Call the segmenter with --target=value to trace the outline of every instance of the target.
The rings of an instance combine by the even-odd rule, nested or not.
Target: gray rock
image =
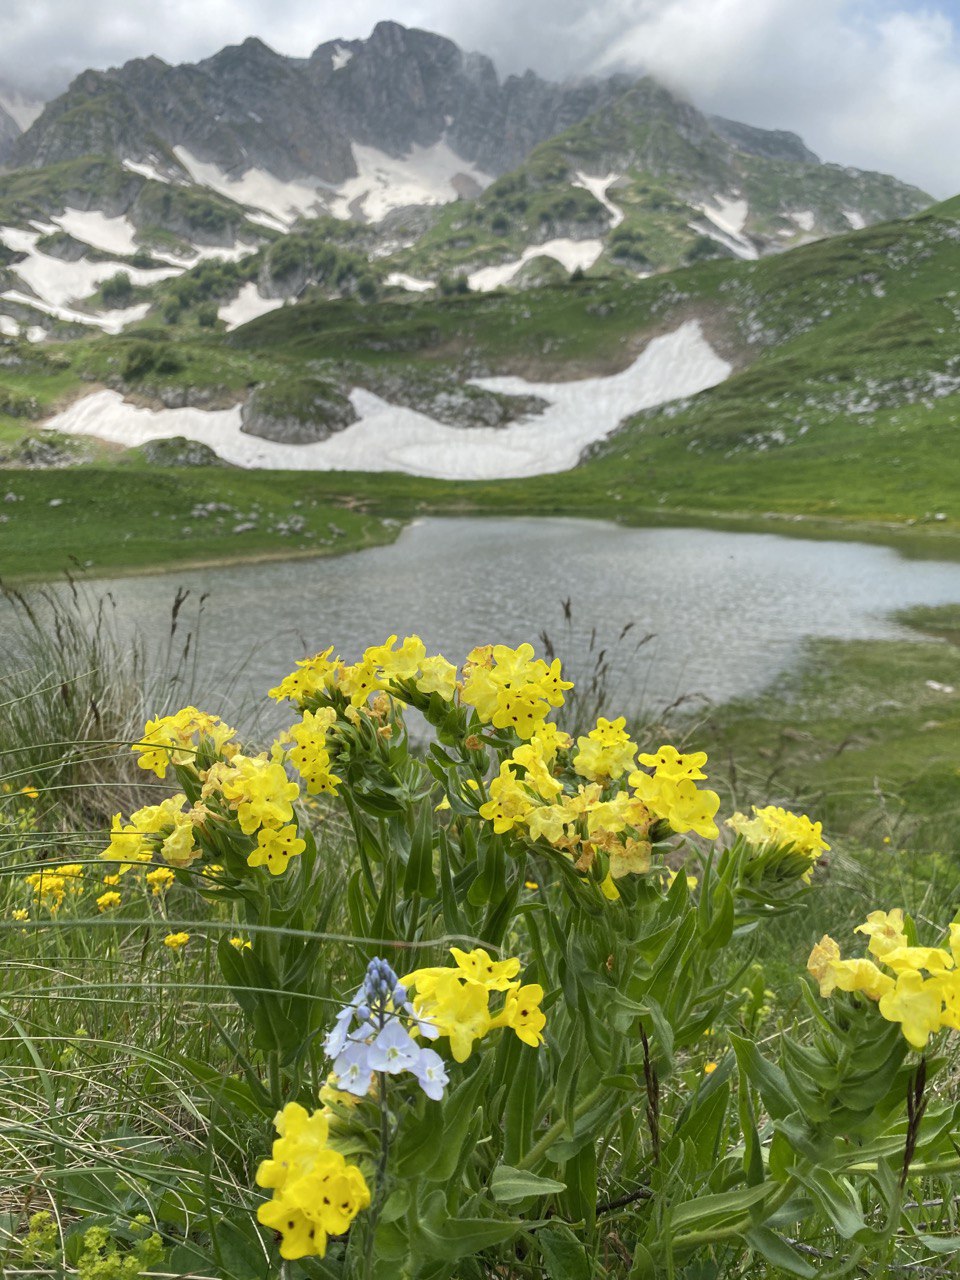
[[[305,378],[283,386],[268,386],[257,388],[247,400],[241,411],[241,432],[282,444],[309,444],[324,440],[357,420],[357,414],[349,400],[328,383],[321,380]]]
[[[143,445],[141,451],[145,461],[155,466],[172,467],[228,466],[208,445],[181,437],[174,437],[167,439],[151,441]]]

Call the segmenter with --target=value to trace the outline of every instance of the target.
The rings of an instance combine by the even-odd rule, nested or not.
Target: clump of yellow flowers
[[[495,962],[481,947],[467,953],[457,948],[450,948],[457,967],[435,967],[419,969],[401,978],[402,986],[416,990],[412,1003],[416,1016],[436,1028],[440,1036],[448,1038],[452,1057],[461,1064],[470,1057],[475,1042],[496,1028],[511,1028],[520,1040],[535,1048],[544,1042],[542,1032],[547,1020],[540,1008],[545,993],[539,984],[524,985],[515,980],[521,966],[518,957]],[[504,993],[503,1006],[495,1013],[489,1008],[493,993]]]
[[[839,945],[826,934],[811,952],[807,967],[819,985],[821,997],[827,998],[838,991],[857,993],[877,1004],[881,1016],[889,1022],[900,1024],[903,1035],[913,1048],[923,1051],[932,1035],[944,1028],[960,1031],[960,923],[950,923],[945,946],[930,947],[911,943],[903,910],[897,907],[889,912],[876,910],[854,931],[867,935],[869,956],[842,960]]]
[[[291,1101],[276,1116],[274,1122],[278,1137],[273,1144],[271,1158],[260,1163],[256,1176],[257,1185],[273,1191],[272,1198],[258,1207],[257,1216],[259,1223],[281,1233],[280,1255],[288,1260],[325,1255],[328,1237],[345,1233],[358,1212],[370,1204],[370,1193],[361,1170],[328,1145],[329,1130],[327,1117],[320,1111],[309,1112],[301,1105]]]
[[[645,755],[629,735],[624,717],[603,718],[575,741],[551,719],[573,683],[563,678],[560,662],[537,658],[531,645],[474,647],[460,669],[441,655],[429,655],[420,637],[391,635],[383,644],[369,646],[354,665],[334,656],[332,647],[298,662],[295,670],[269,691],[271,699],[292,701],[301,717],[260,754],[245,753],[233,729],[216,716],[191,706],[148,722],[142,740],[134,746],[140,766],[164,779],[172,768],[182,789],[164,800],[134,812],[126,824],[118,813],[104,857],[119,863],[121,874],[136,862],[159,858],[171,868],[186,869],[199,860],[220,862],[223,841],[242,854],[247,865],[280,876],[306,848],[295,806],[303,793],[336,795],[344,782],[336,770],[346,734],[366,720],[383,737],[393,734],[403,702],[415,707],[437,724],[454,716],[463,747],[475,753],[479,769],[494,752],[494,776],[461,778],[457,805],[535,850],[561,856],[583,877],[597,880],[604,897],[618,899],[617,879],[652,872],[652,846],[671,832],[717,839],[718,794],[703,787],[705,752],[682,753],[668,743]],[[728,824],[751,841],[788,845],[811,858],[825,848],[818,823],[771,807],[755,810],[752,820],[737,813]],[[455,796],[452,790],[439,806],[446,809]]]

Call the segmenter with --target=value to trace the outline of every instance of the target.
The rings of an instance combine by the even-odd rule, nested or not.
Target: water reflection
[[[348,660],[391,633],[419,632],[428,646],[457,661],[476,643],[533,641],[546,628],[573,678],[585,678],[600,647],[606,646],[620,690],[610,713],[661,706],[694,692],[718,701],[759,689],[794,660],[804,637],[883,638],[905,634],[884,615],[902,606],[960,601],[960,564],[903,560],[889,549],[850,543],[830,543],[693,529],[629,529],[593,521],[557,519],[426,519],[406,529],[395,544],[334,559],[208,569],[98,583],[96,589],[114,593],[121,616],[162,642],[168,631],[170,605],[178,585],[206,594],[199,648],[198,690],[211,706],[234,706],[246,694],[261,694],[291,668],[295,659],[331,644]],[[236,689],[226,687],[240,662],[244,671]],[[572,618],[565,624],[560,601],[572,600]],[[655,638],[636,652],[636,640],[650,631]],[[629,621],[635,626],[619,646],[616,637]]]

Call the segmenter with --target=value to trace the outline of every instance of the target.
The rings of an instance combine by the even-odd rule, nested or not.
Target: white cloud
[[[632,21],[593,61],[595,71],[639,65],[685,91],[701,108],[765,126],[789,128],[801,133],[809,145],[830,160],[888,171],[944,196],[960,190],[960,162],[955,145],[955,124],[960,106],[960,53],[955,26],[944,12],[879,3],[866,8],[847,0],[748,0],[637,0]]]
[[[280,52],[302,56],[325,39],[365,37],[377,21],[387,18],[447,34],[464,47],[491,54],[502,73],[523,72],[528,62],[541,74],[555,78],[614,70],[648,71],[685,93],[700,108],[766,127],[794,129],[826,159],[892,172],[941,196],[960,192],[960,153],[955,144],[955,122],[960,116],[960,57],[955,0],[857,0],[545,0],[356,0],[349,6],[320,5],[311,0],[84,0],[2,0],[0,7],[0,78],[25,87],[59,90],[70,76],[88,66],[107,66],[152,53],[173,62],[195,60],[255,34]]]

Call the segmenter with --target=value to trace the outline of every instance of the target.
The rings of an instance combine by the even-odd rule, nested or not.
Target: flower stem
[[[376,1175],[376,1185],[367,1230],[364,1261],[364,1280],[372,1280],[375,1258],[374,1254],[375,1234],[385,1200],[386,1173],[390,1143],[387,1073],[377,1072],[380,1100],[380,1150]]]

